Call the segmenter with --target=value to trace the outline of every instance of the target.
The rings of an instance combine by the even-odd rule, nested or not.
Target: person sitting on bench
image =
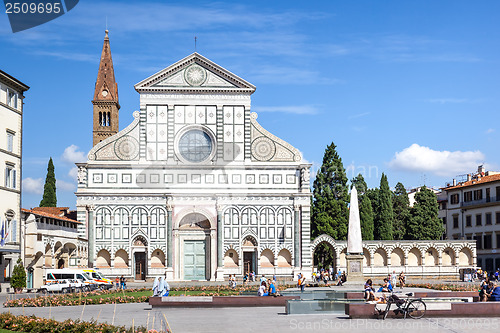
[[[498,286],[496,281],[492,281],[493,285],[490,295],[489,300],[492,301],[500,301],[500,286]]]
[[[379,288],[378,292],[391,292],[393,289],[391,284],[388,278],[385,278],[384,280],[384,284]]]

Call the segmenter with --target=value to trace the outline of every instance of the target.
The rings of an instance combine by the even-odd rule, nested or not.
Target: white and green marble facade
[[[78,231],[89,240],[89,265],[97,266],[108,275],[122,275],[140,279],[135,271],[144,271],[146,278],[166,274],[168,279],[186,280],[191,252],[187,253],[188,244],[199,242],[204,244],[205,276],[199,279],[219,280],[230,274],[242,274],[251,252],[256,274],[273,274],[290,276],[300,270],[311,271],[310,230],[310,203],[309,164],[303,162],[299,151],[284,141],[268,132],[257,121],[257,115],[251,112],[251,95],[255,90],[254,86],[198,54],[194,53],[137,84],[134,88],[140,93],[140,111],[133,112],[133,121],[127,128],[96,145],[89,153],[87,162],[78,164],[79,169],[77,198],[78,220],[85,223]],[[137,268],[143,253],[145,268]]]

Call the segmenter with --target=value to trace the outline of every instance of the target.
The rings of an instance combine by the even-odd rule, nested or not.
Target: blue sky
[[[196,51],[258,87],[252,98],[252,107],[264,127],[301,150],[305,159],[313,164],[313,173],[321,163],[325,147],[334,141],[350,178],[362,171],[370,187],[378,186],[382,171],[387,174],[391,187],[400,181],[408,188],[424,185],[440,187],[457,175],[475,171],[478,164],[485,164],[487,170],[500,170],[499,137],[499,107],[500,1],[361,1],[218,1],[82,1],[72,10],[58,19],[32,29],[13,34],[4,13],[0,14],[0,61],[2,69],[30,86],[25,98],[23,156],[23,208],[37,206],[40,200],[49,156],[54,159],[58,184],[58,205],[74,207],[76,186],[74,162],[84,159],[92,144],[92,97],[107,19],[120,101],[120,130],[132,122],[132,112],[139,108],[139,95],[133,88],[134,84],[194,52],[194,36],[199,37]]]

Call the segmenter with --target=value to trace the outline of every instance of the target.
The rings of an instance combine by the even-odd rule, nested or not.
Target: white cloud
[[[33,178],[28,177],[22,180],[22,190],[27,193],[36,194],[42,194],[43,192],[43,182],[42,178],[33,179]]]
[[[71,145],[65,149],[62,156],[62,160],[71,164],[73,164],[79,162],[85,162],[86,160],[84,153],[85,152],[79,151],[78,152],[79,147],[75,145]]]
[[[75,167],[71,168],[69,172],[68,173],[69,176],[74,180],[78,179],[77,178],[78,173],[78,169],[75,165]]]
[[[437,151],[425,146],[421,146],[415,143],[399,152],[396,152],[393,158],[389,163],[389,166],[395,169],[416,172],[428,172],[433,173],[439,176],[453,176],[461,173],[465,173],[476,169],[478,165],[483,164],[485,157],[481,151],[456,151],[452,152],[448,151]]]
[[[297,114],[307,114],[311,115],[316,114],[318,113],[318,109],[316,106],[312,105],[299,105],[295,106],[256,106],[252,108],[253,111],[258,112],[277,112]]]
[[[68,182],[58,179],[56,181],[56,189],[60,190],[61,191],[75,191],[76,187],[76,184],[74,183]]]
[[[490,128],[486,130],[486,134],[490,134],[496,131],[494,130],[496,129]]]

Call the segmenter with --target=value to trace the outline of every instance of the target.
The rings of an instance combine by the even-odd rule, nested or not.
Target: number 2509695
[[[6,10],[6,14],[17,14],[21,13],[26,14],[44,14],[42,13],[51,14],[59,14],[62,10],[60,2],[50,3],[20,2],[5,2]]]

